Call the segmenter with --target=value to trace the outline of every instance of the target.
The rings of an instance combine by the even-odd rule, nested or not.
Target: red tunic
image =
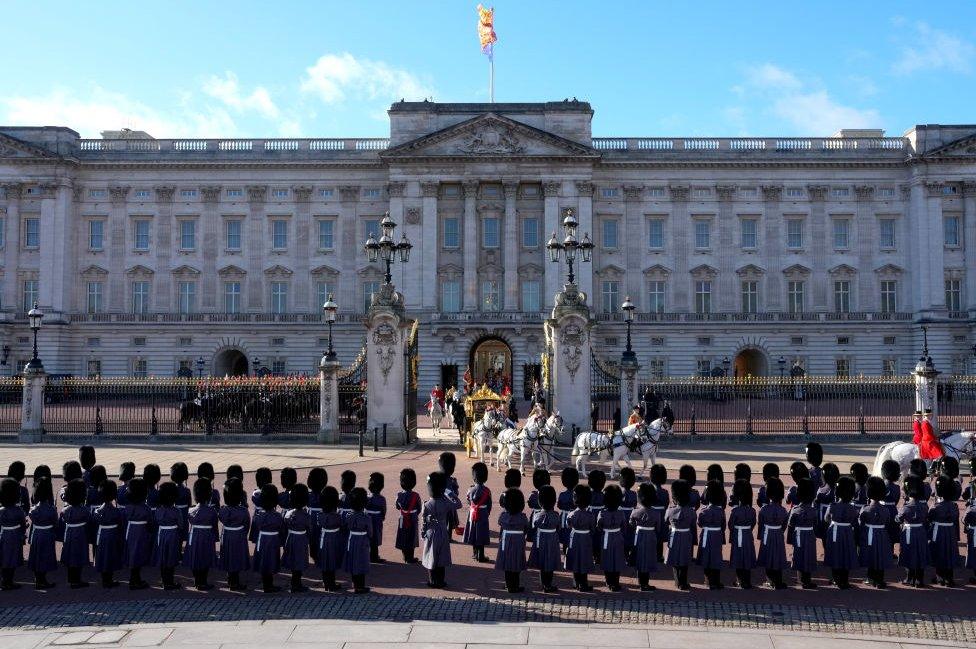
[[[927,460],[934,460],[943,457],[944,452],[932,426],[931,422],[927,420],[923,420],[921,424],[921,439],[918,445],[921,458]]]
[[[912,443],[916,445],[920,445],[922,438],[922,427],[920,418],[913,420],[913,438]]]

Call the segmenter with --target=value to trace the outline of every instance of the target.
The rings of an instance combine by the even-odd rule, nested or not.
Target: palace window
[[[614,249],[618,248],[618,221],[613,219],[607,219],[602,222],[602,239],[603,247],[609,249]]]
[[[496,312],[501,310],[501,296],[498,282],[494,280],[484,280],[481,286],[481,299],[482,311],[487,312]]]
[[[707,314],[711,312],[712,283],[708,280],[700,280],[695,282],[695,312],[699,314]]]
[[[289,189],[285,189],[279,188],[272,190],[272,198],[284,199],[289,197]]]
[[[225,192],[225,196],[228,198],[243,198],[243,190],[239,188],[235,189],[227,189]]]
[[[148,364],[146,359],[138,358],[132,360],[132,368],[133,376],[137,378],[146,378],[148,371]]]
[[[226,221],[225,226],[225,245],[228,250],[238,251],[242,249],[242,236],[243,224],[241,220],[237,219],[231,219]]]
[[[839,378],[849,378],[851,374],[851,365],[849,357],[837,357],[835,360],[835,376]]]
[[[185,219],[180,221],[180,248],[183,250],[194,250],[196,241],[195,237],[196,229],[196,221]]]
[[[132,309],[133,313],[141,314],[145,314],[149,312],[149,305],[150,289],[148,281],[141,280],[132,282]]]
[[[287,312],[287,304],[288,286],[287,282],[277,281],[271,283],[271,312],[277,314],[282,314]]]
[[[103,283],[99,281],[92,281],[87,283],[87,313],[100,313],[103,309]]]
[[[236,281],[224,282],[224,313],[235,314],[240,312],[241,304],[241,283]]]
[[[786,187],[786,198],[801,199],[805,196],[803,188],[797,187]]]
[[[149,220],[142,219],[134,221],[133,230],[134,247],[136,251],[148,251],[150,244],[150,230],[151,224]]]
[[[881,249],[886,250],[894,249],[896,245],[896,223],[895,219],[889,218],[883,218],[879,220],[879,242]]]
[[[946,307],[948,311],[953,312],[961,311],[961,281],[958,279],[946,279],[944,282]]]
[[[947,247],[960,247],[960,217],[954,215],[944,217],[944,245]]]
[[[323,189],[319,192],[322,199],[331,199],[334,194],[334,189]]]
[[[522,220],[522,246],[526,248],[535,248],[539,246],[539,222],[537,218],[533,217],[527,217]]]
[[[696,220],[694,223],[695,248],[701,250],[710,248],[710,222],[705,220]]]
[[[846,280],[838,280],[834,282],[834,310],[838,313],[850,313],[850,292],[851,290],[850,281]]]
[[[190,281],[182,281],[178,283],[178,305],[179,313],[184,314],[194,313],[195,309],[196,282]]]
[[[87,362],[87,378],[96,378],[101,376],[102,370],[101,361],[97,359],[89,359]]]
[[[276,219],[272,221],[272,245],[274,250],[283,250],[287,248],[288,230],[288,224],[287,220],[281,219]]]
[[[609,199],[616,198],[618,195],[618,190],[615,188],[601,188],[600,193],[602,198]]]
[[[38,301],[39,297],[38,284],[38,280],[25,280],[23,284],[23,298],[22,305],[24,313],[29,312]]]
[[[455,217],[450,217],[443,220],[443,247],[447,249],[456,249],[460,247],[459,219]]]
[[[500,247],[500,240],[499,219],[494,217],[483,218],[482,247],[488,249]]]
[[[104,239],[104,220],[91,220],[89,223],[89,235],[88,239],[89,249],[95,251],[100,251],[103,249]]]
[[[537,313],[541,311],[541,289],[539,280],[523,280],[521,284],[522,308],[523,312],[532,313]]]
[[[106,189],[90,189],[88,193],[90,198],[95,198],[95,199],[107,197],[108,193]]]
[[[882,187],[877,190],[878,196],[881,198],[892,198],[895,196],[895,192],[894,188],[890,187]]]
[[[843,187],[836,187],[831,190],[831,195],[835,198],[845,198],[849,196],[850,192],[849,188]]]
[[[316,311],[321,311],[323,307],[328,300],[329,296],[335,294],[335,288],[333,282],[323,282],[321,281],[316,283],[316,292],[317,304],[314,306]]]
[[[456,280],[446,280],[441,283],[441,312],[454,313],[461,311],[461,303],[460,282]]]
[[[835,249],[841,250],[845,250],[849,248],[849,241],[850,221],[847,219],[833,219],[833,245]]]
[[[665,359],[659,358],[652,358],[649,362],[649,366],[651,378],[655,380],[661,380],[665,378],[666,374],[666,363]]]
[[[134,192],[134,198],[139,199],[146,199],[150,198],[150,191],[146,189],[139,189]]]
[[[602,309],[603,313],[616,313],[619,308],[619,282],[615,280],[606,280],[602,282]]]
[[[797,280],[788,281],[788,313],[802,313],[804,309],[804,282]]]
[[[799,249],[803,247],[803,219],[789,219],[786,221],[787,227],[787,247],[791,249]]]
[[[319,226],[319,241],[318,245],[320,249],[329,250],[334,249],[334,229],[335,221],[331,219],[323,219],[318,222]]]
[[[758,239],[757,220],[753,218],[741,219],[741,247],[743,248],[752,249],[757,247],[758,243]]]
[[[378,240],[382,234],[380,226],[380,221],[376,219],[367,219],[363,221],[363,233],[362,238],[364,242],[371,235]]]
[[[881,311],[884,313],[893,313],[897,311],[897,280],[882,280],[880,283]]]
[[[364,313],[368,311],[371,305],[373,296],[379,292],[379,281],[365,281],[363,284],[363,295]]]
[[[741,282],[741,305],[742,313],[753,314],[758,312],[758,281],[751,280]]]
[[[881,375],[885,377],[894,377],[897,373],[897,359],[889,357],[887,358],[882,358]]]
[[[40,222],[38,218],[24,218],[24,247],[30,249],[38,248],[40,243]]]
[[[185,189],[180,191],[180,197],[184,199],[192,199],[197,197],[197,190],[193,189]]]
[[[664,249],[664,219],[651,219],[649,222],[649,247],[652,249]]]
[[[381,190],[378,188],[365,188],[363,191],[363,197],[367,199],[375,199],[379,198],[381,194]]]
[[[653,280],[649,282],[649,300],[648,305],[650,313],[656,313],[660,314],[665,312],[666,304],[666,282],[663,280]]]

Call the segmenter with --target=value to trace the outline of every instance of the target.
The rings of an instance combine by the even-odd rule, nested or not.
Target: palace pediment
[[[424,158],[492,157],[519,158],[549,158],[553,157],[598,158],[599,154],[590,147],[494,113],[487,113],[452,126],[390,148],[380,154],[383,159]]]
[[[29,144],[18,139],[2,133],[0,133],[0,159],[18,159],[25,160],[41,158],[46,159],[56,159],[60,157],[42,148]]]
[[[970,135],[948,143],[924,154],[922,157],[928,159],[949,159],[964,158],[972,160],[976,158],[976,135]]]

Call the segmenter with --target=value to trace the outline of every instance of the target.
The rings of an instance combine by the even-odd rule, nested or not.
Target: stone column
[[[300,184],[291,188],[295,203],[295,227],[293,231],[294,241],[289,241],[289,248],[297,252],[294,258],[294,285],[291,290],[288,307],[291,312],[321,313],[321,304],[316,304],[317,299],[310,287],[310,262],[318,248],[318,231],[313,228],[311,209],[311,198],[313,187]]]
[[[503,241],[504,249],[503,258],[504,280],[504,307],[506,311],[519,311],[518,278],[518,265],[520,241],[518,226],[518,217],[516,209],[516,202],[518,182],[504,182],[503,187],[505,198],[504,232]]]
[[[407,443],[404,419],[406,405],[404,390],[406,375],[404,352],[412,321],[404,317],[403,298],[390,284],[383,284],[366,317],[367,335],[367,435],[375,428],[382,434],[383,425],[387,425],[387,444],[392,445],[402,445]]]
[[[357,257],[362,253],[366,239],[370,233],[364,231],[360,237],[358,225],[357,204],[360,193],[360,187],[355,185],[339,186],[340,203],[339,214],[336,226],[339,230],[341,246],[337,251],[338,262],[340,271],[339,284],[336,288],[339,298],[339,303],[344,309],[358,314],[365,298],[359,289],[359,276],[357,272]],[[375,237],[379,238],[382,232],[375,232]]]
[[[338,419],[338,398],[337,375],[341,365],[335,358],[331,359],[325,354],[319,363],[320,377],[320,426],[316,441],[321,443],[336,444],[340,442]]]
[[[126,197],[130,188],[126,186],[110,186],[109,191],[112,205],[106,228],[104,244],[107,250],[107,269],[109,273],[107,287],[105,285],[107,310],[117,312],[126,311],[124,301],[126,293],[124,285],[124,263],[126,255],[125,245],[126,223]]]
[[[597,243],[599,238],[594,229],[594,223],[592,209],[592,197],[594,190],[593,182],[585,181],[575,182],[575,188],[578,194],[578,203],[577,215],[579,226],[578,238],[581,242],[584,236],[588,234],[592,242]],[[580,291],[587,295],[593,295],[593,264],[578,263],[576,267],[577,281]]]
[[[669,185],[669,190],[672,203],[672,212],[669,224],[672,234],[674,253],[673,257],[675,266],[671,291],[673,312],[689,312],[693,310],[690,298],[691,279],[690,274],[690,261],[691,251],[690,240],[692,224],[689,217],[687,204],[691,188],[687,185]]]
[[[62,310],[61,306],[55,308],[55,291],[58,290],[63,294],[71,292],[71,287],[62,287],[63,273],[67,251],[63,246],[69,227],[63,214],[57,214],[55,188],[48,185],[38,186],[40,209],[40,233],[38,301],[41,308],[51,317],[58,317],[54,314]]]
[[[856,278],[852,278],[851,311],[866,311],[862,306],[862,301],[867,299],[874,289],[876,277],[870,270],[879,265],[874,263],[877,240],[872,234],[877,226],[873,208],[874,186],[858,185],[854,189],[857,200],[855,216],[848,233],[848,249],[852,252],[856,251],[858,272]],[[832,310],[832,282],[828,281],[828,311]],[[824,243],[832,248],[833,244],[832,232]]]
[[[639,400],[637,378],[639,366],[635,352],[628,355],[626,351],[622,354],[620,366],[621,371],[620,398],[621,426],[625,426],[630,413],[633,407],[638,404]]]
[[[250,186],[246,188],[248,198],[250,215],[247,220],[247,228],[245,245],[245,270],[247,271],[245,292],[246,300],[245,309],[250,312],[270,311],[270,304],[265,307],[269,297],[265,295],[263,267],[265,252],[268,248],[268,225],[265,216],[265,201],[267,193],[267,186]]]
[[[422,241],[418,240],[415,244],[422,246],[420,261],[422,277],[422,306],[425,311],[435,311],[438,306],[438,292],[437,273],[438,253],[441,243],[438,213],[438,202],[439,183],[435,181],[425,181],[420,184],[422,199],[422,214],[421,218],[423,235]]]
[[[976,181],[965,181],[962,183],[964,212],[963,216],[965,253],[965,280],[963,288],[963,298],[962,307],[970,311],[976,309]]]
[[[18,237],[20,229],[20,213],[19,206],[22,188],[20,184],[11,183],[0,185],[4,190],[7,200],[3,255],[4,267],[11,270],[17,268],[17,258],[20,247]],[[19,281],[15,272],[7,272],[4,276],[4,283],[2,295],[3,304],[14,306],[16,311],[21,311],[22,299],[20,292]],[[11,244],[17,241],[17,245]]]
[[[944,317],[946,308],[944,286],[945,249],[944,242],[944,230],[942,207],[944,182],[925,182],[926,205],[923,220],[928,231],[928,245],[927,254],[922,258],[928,260],[929,271],[928,282],[924,288],[923,298],[926,302],[921,310],[941,313]]]
[[[741,311],[741,303],[736,299],[740,297],[740,292],[735,284],[737,278],[735,264],[736,255],[741,249],[741,241],[735,241],[736,226],[733,205],[736,189],[735,185],[717,185],[716,190],[719,201],[717,219],[718,244],[715,248],[719,273],[717,290],[718,294],[718,310],[726,312]],[[766,306],[765,301],[761,306],[761,310],[765,310]],[[757,223],[757,238],[759,233]]]
[[[155,309],[161,312],[171,311],[175,298],[172,275],[170,271],[172,267],[173,244],[172,239],[174,186],[155,186],[155,191],[158,208],[158,216],[154,222],[155,236],[154,244],[156,259],[156,272],[153,277],[154,283],[150,297]]]
[[[478,237],[478,219],[476,207],[476,202],[478,187],[478,181],[467,181],[462,186],[464,198],[464,209],[462,231],[463,269],[463,311],[474,311],[478,309],[479,305],[477,285],[477,269],[481,247]]]
[[[43,433],[44,389],[46,381],[46,373],[39,360],[36,364],[28,363],[24,370],[24,378],[22,398],[22,426],[17,440],[22,443],[40,443]]]
[[[221,251],[220,244],[220,234],[221,225],[218,210],[218,205],[222,190],[221,186],[204,186],[199,189],[203,200],[203,209],[200,226],[202,238],[202,267],[200,293],[200,305],[202,311],[223,311],[223,304],[218,300],[219,290],[217,270],[217,259]]]
[[[545,329],[548,343],[552,349],[552,370],[553,410],[559,412],[568,428],[574,426],[583,432],[591,427],[590,411],[591,405],[591,341],[590,334],[592,323],[585,296],[573,285],[567,284],[556,296],[552,316],[546,323]]]
[[[618,229],[618,239],[622,237],[622,241],[618,241],[618,245],[624,252],[623,267],[630,270],[625,277],[626,284],[624,293],[631,296],[637,305],[646,304],[647,294],[644,285],[645,278],[642,272],[646,266],[642,254],[642,246],[645,251],[648,243],[643,235],[642,197],[644,188],[640,185],[625,185],[623,189],[625,200],[625,212],[622,227]],[[590,236],[596,241],[596,234]]]
[[[940,373],[936,369],[926,347],[923,355],[916,364],[914,373],[916,390],[915,399],[915,409],[923,412],[929,408],[932,412],[930,419],[935,430],[939,431],[938,419],[937,378]]]
[[[766,275],[766,310],[773,311],[782,311],[784,295],[783,286],[783,276],[779,269],[783,269],[782,253],[785,245],[782,227],[783,219],[780,203],[783,187],[779,185],[766,185],[761,187],[764,199],[763,215],[765,223],[765,248],[767,252],[767,260],[770,268],[775,270]],[[812,284],[822,286],[821,276],[814,276],[819,279]],[[814,240],[811,245],[819,245]]]
[[[559,207],[559,195],[562,183],[555,181],[543,183],[544,201],[544,229],[540,237],[543,247],[553,233],[555,233],[559,242],[563,240]],[[544,269],[543,296],[547,300],[556,295],[559,289],[562,263],[553,263],[549,260],[548,251],[544,251],[545,258]],[[553,303],[546,302],[542,305],[544,309],[553,306]]]
[[[814,280],[808,288],[810,294],[809,309],[813,311],[826,311],[828,306],[827,300],[826,279],[829,240],[827,231],[825,202],[829,188],[824,185],[812,185],[807,187],[807,191],[810,203],[810,226],[809,231],[810,239],[808,243],[811,254],[811,276]],[[781,238],[779,242],[767,241],[766,245],[785,249],[786,243],[785,232],[781,231]],[[862,268],[861,272],[866,274],[868,270]]]

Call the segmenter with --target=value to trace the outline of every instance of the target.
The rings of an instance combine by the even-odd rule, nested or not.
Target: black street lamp
[[[575,217],[572,209],[567,209],[563,224],[566,235],[562,242],[557,241],[555,231],[546,246],[549,252],[550,260],[554,263],[558,263],[561,255],[565,255],[568,266],[568,283],[571,285],[575,283],[574,264],[578,250],[581,254],[581,263],[589,263],[594,245],[589,238],[588,233],[584,235],[582,241],[578,241],[576,237],[578,222]]]
[[[784,355],[780,355],[777,362],[779,369],[781,380],[784,376],[784,373],[786,362]]]
[[[203,374],[204,367],[206,362],[203,356],[201,356],[196,359],[196,364],[198,372],[198,378],[202,378]]]
[[[328,348],[326,359],[329,361],[336,361],[336,354],[333,348],[333,325],[336,320],[338,307],[337,303],[333,301],[333,296],[330,292],[327,297],[327,301],[323,305],[323,309],[329,329]]]
[[[636,364],[636,354],[632,348],[632,337],[631,333],[633,320],[633,313],[636,308],[628,295],[621,306],[624,313],[624,317],[627,327],[626,349],[622,355],[622,359],[623,363],[632,363]]]
[[[38,333],[40,329],[44,315],[35,302],[32,309],[28,312],[27,317],[29,322],[29,326],[33,334],[33,355],[31,360],[28,365],[28,368],[35,369],[40,369],[43,367],[38,355],[38,346],[37,342]]]
[[[364,247],[369,263],[375,263],[381,255],[386,265],[385,278],[385,284],[392,284],[392,264],[399,258],[400,263],[408,263],[410,251],[413,246],[403,233],[398,244],[393,238],[395,229],[397,225],[387,212],[380,223],[381,235],[379,239],[375,239],[375,233],[370,233]]]

